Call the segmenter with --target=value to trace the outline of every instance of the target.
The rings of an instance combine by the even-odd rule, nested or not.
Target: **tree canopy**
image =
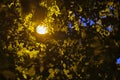
[[[104,0],[106,1],[98,0],[58,0],[0,0],[0,79],[6,80],[10,79],[11,80],[65,80],[118,80],[120,72],[120,65],[117,59],[120,58],[120,32],[119,15],[120,5],[119,0]],[[44,34],[39,34],[35,31],[38,25],[44,26],[48,29],[48,33]]]

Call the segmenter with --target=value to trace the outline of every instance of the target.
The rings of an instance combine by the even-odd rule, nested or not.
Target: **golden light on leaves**
[[[36,29],[36,32],[39,34],[46,34],[48,32],[46,27],[38,25]]]

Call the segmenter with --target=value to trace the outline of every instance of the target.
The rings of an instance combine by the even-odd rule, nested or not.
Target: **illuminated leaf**
[[[79,27],[77,22],[75,22],[74,25],[75,30],[78,31],[79,31]]]
[[[34,76],[35,74],[35,66],[33,64],[32,66],[28,71],[28,75],[30,76]]]
[[[23,76],[26,80],[27,79],[27,75],[24,73],[23,72]]]
[[[82,12],[83,10],[81,6],[79,6],[79,8],[78,12]]]
[[[21,43],[19,44],[20,48],[23,48],[24,43]]]
[[[100,31],[101,27],[99,27],[95,30],[98,32]]]
[[[64,63],[63,62],[63,67],[66,68],[66,64]]]
[[[73,77],[71,76],[73,75],[69,74],[69,70],[63,69],[65,75],[70,79]]]
[[[15,3],[12,3],[8,4],[8,7],[11,8],[14,4]]]
[[[44,71],[44,67],[42,66],[40,66],[40,70],[39,68],[40,72],[42,72]]]
[[[59,51],[60,55],[64,55],[64,50],[63,49],[59,49]]]
[[[50,79],[55,77],[55,71],[51,68],[50,67],[49,72],[50,73],[48,77]]]

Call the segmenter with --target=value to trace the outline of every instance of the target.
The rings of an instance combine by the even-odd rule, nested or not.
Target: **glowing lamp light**
[[[47,32],[47,28],[43,26],[39,26],[41,25],[37,26],[36,31],[38,34],[46,34]]]

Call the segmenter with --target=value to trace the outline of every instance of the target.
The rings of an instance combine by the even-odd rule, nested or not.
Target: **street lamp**
[[[41,26],[39,24],[36,28],[36,32],[39,34],[46,34],[48,32],[46,27],[45,26]]]

